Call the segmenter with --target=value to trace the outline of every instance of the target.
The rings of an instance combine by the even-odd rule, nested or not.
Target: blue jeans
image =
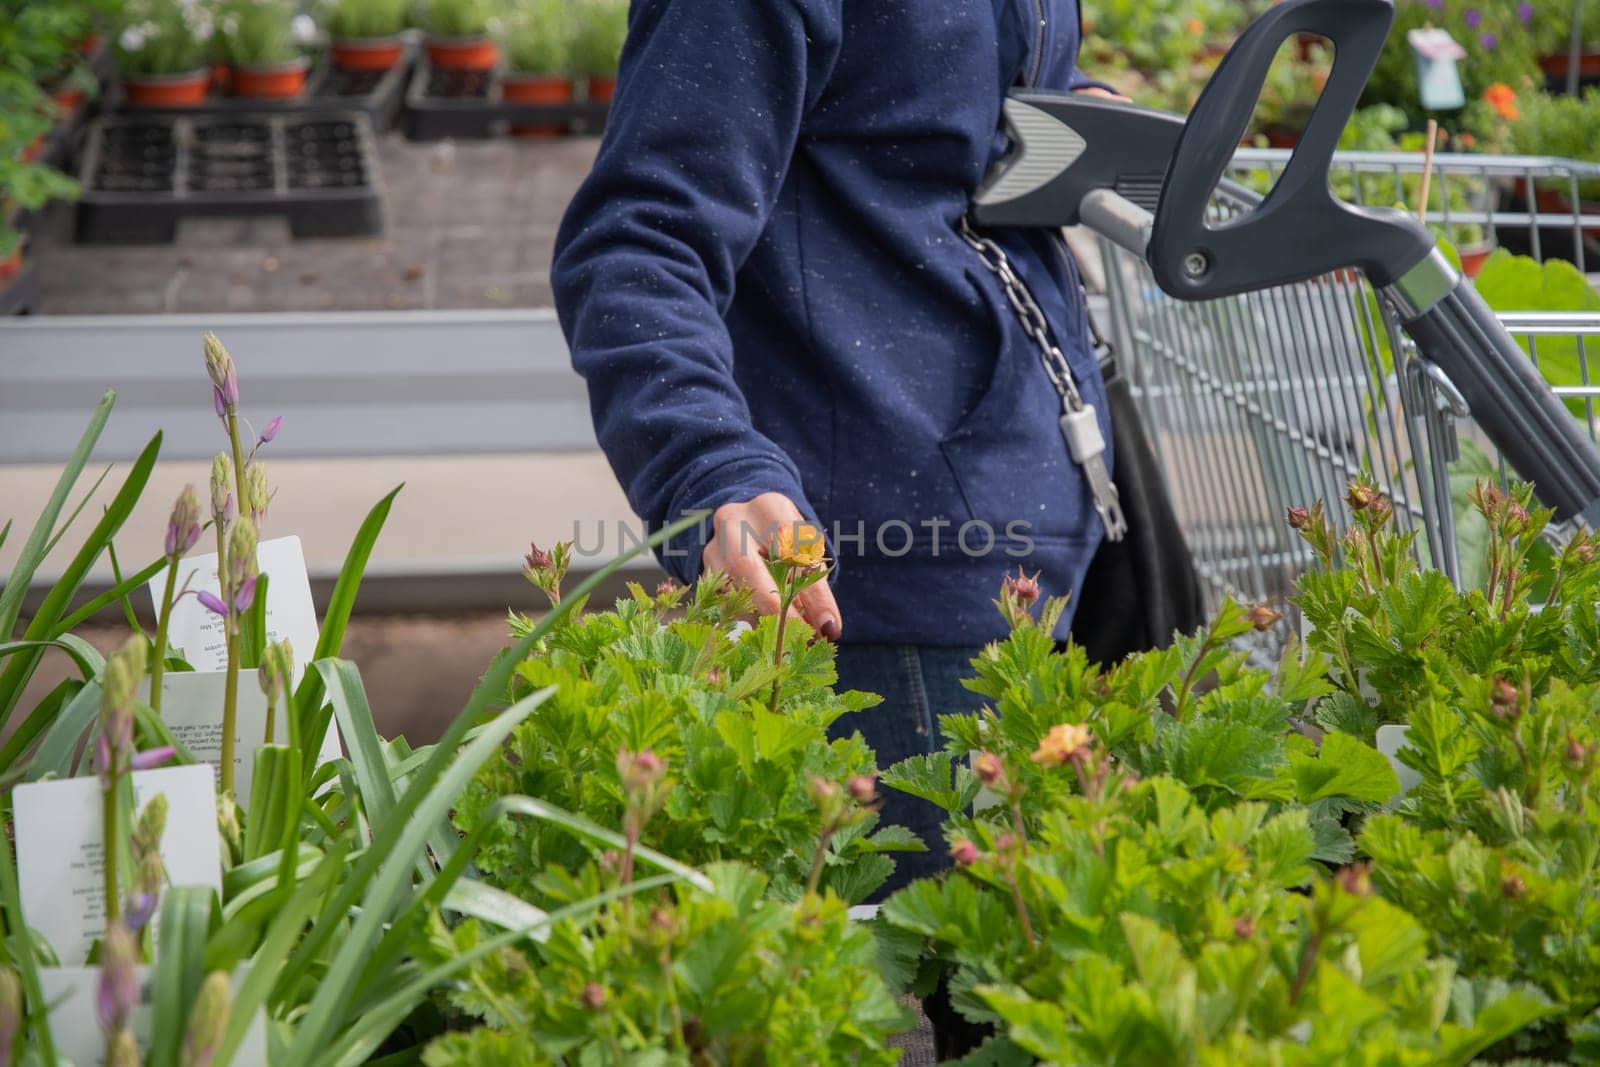
[[[884,770],[905,758],[942,751],[944,740],[938,731],[938,715],[975,712],[983,703],[982,698],[961,686],[961,681],[974,675],[970,664],[981,648],[875,644],[842,644],[837,651],[838,688],[876,693],[884,697],[883,703],[859,713],[844,716],[833,725],[834,736],[848,736],[858,731],[877,756],[877,765]],[[942,829],[943,811],[929,802],[884,788],[880,825],[903,825],[918,835],[929,848],[927,853],[895,853],[896,872],[874,898],[878,900],[915,879],[934,874],[949,865]]]

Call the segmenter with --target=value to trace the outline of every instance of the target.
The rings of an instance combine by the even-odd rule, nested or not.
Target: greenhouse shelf
[[[560,105],[542,105],[515,103],[504,99],[500,72],[449,72],[436,70],[421,62],[407,92],[402,127],[409,140],[428,141],[450,138],[485,139],[503,134],[515,125],[560,127],[570,132],[598,132],[604,125],[610,104],[599,101],[582,101]]]
[[[310,70],[302,93],[279,101],[230,96],[214,92],[201,104],[156,110],[128,105],[120,84],[112,82],[106,90],[104,110],[129,117],[145,118],[160,114],[230,117],[267,113],[296,116],[359,113],[365,115],[375,131],[381,132],[392,128],[399,118],[415,50],[409,46],[401,60],[387,71],[342,71],[323,60]]]
[[[78,203],[77,240],[88,243],[171,242],[181,219],[206,216],[268,215],[286,217],[295,237],[361,236],[382,232],[379,166],[368,119],[363,113],[291,116],[254,112],[231,116],[116,117],[99,120],[90,127],[79,176],[84,191]]]

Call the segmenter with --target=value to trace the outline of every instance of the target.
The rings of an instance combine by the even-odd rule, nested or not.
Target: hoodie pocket
[[[999,327],[1000,347],[989,387],[960,423],[939,441],[939,447],[957,485],[971,520],[989,525],[998,540],[1017,530],[1037,539],[1079,541],[1092,535],[1084,476],[1070,458],[1059,428],[1060,402],[1032,342],[1025,335],[997,283],[992,286],[974,283]]]

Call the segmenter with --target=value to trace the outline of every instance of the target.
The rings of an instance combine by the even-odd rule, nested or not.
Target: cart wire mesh
[[[1466,496],[1477,479],[1511,478],[1444,373],[1417,354],[1373,289],[1356,271],[1337,272],[1300,283],[1193,304],[1165,296],[1143,261],[1102,239],[1111,335],[1134,391],[1213,608],[1225,596],[1256,602],[1282,602],[1313,557],[1285,520],[1286,509],[1322,500],[1335,522],[1349,522],[1345,489],[1357,475],[1373,476],[1391,498],[1400,528],[1416,532],[1419,555],[1460,583],[1472,584],[1480,566]],[[1583,207],[1587,183],[1600,183],[1600,165],[1522,157],[1437,155],[1428,220],[1438,232],[1464,246],[1498,244],[1542,259],[1559,256],[1584,269],[1600,269],[1600,209]],[[1515,311],[1501,319],[1594,435],[1600,384],[1590,356],[1600,357],[1600,313]],[[1416,202],[1422,169],[1420,154],[1348,153],[1336,157],[1331,181],[1336,192],[1353,202],[1390,205]],[[1249,212],[1288,162],[1289,151],[1242,150],[1213,201],[1218,218]]]

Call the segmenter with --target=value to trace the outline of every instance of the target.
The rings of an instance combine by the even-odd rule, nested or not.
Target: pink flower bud
[[[171,746],[160,746],[135,753],[130,760],[130,767],[134,770],[146,770],[158,768],[164,766],[176,756],[176,749]]]
[[[213,390],[214,410],[219,419],[226,419],[227,413],[227,408],[221,387],[213,385]]]
[[[260,444],[266,444],[271,443],[275,438],[279,431],[283,422],[283,416],[275,416],[266,425],[260,435]]]
[[[979,779],[985,786],[993,786],[1004,777],[1004,767],[999,757],[992,753],[984,752],[973,760],[973,769]]]
[[[97,991],[97,1008],[100,1022],[106,1033],[113,1034],[122,1030],[139,1001],[139,986],[136,969],[139,957],[138,947],[130,931],[119,922],[114,922],[106,929],[102,951],[101,973]]]
[[[1019,567],[1019,574],[1014,577],[1009,576],[1005,577],[1004,592],[1024,606],[1033,604],[1039,599],[1041,592],[1037,574],[1031,577],[1025,575]]]
[[[551,555],[538,547],[536,543],[530,546],[530,551],[525,557],[525,563],[529,570],[541,571],[550,567],[553,561]]]
[[[257,575],[251,574],[244,578],[237,591],[234,598],[234,605],[237,612],[242,615],[250,610],[254,602],[258,579]]]
[[[847,787],[852,798],[859,803],[864,804],[871,803],[877,799],[874,776],[870,774],[854,775],[848,780]]]
[[[585,1007],[592,1011],[598,1012],[604,1008],[607,1002],[607,993],[602,985],[592,982],[585,986],[582,994]]]
[[[970,839],[962,838],[954,842],[949,851],[950,856],[957,866],[965,867],[977,862],[980,857],[979,849]]]
[[[1283,618],[1282,614],[1276,611],[1269,606],[1262,604],[1252,608],[1248,614],[1251,623],[1254,629],[1259,632],[1267,632]]]
[[[1304,529],[1311,520],[1311,513],[1305,507],[1288,507],[1287,512],[1287,520],[1290,527],[1296,530]]]

